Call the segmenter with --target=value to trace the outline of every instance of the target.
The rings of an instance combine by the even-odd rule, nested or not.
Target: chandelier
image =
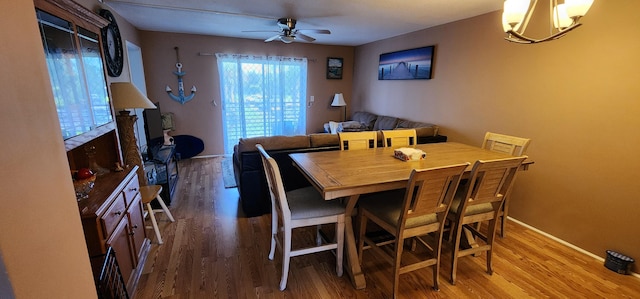
[[[525,36],[524,33],[536,7],[538,0],[505,0],[502,21],[503,29],[507,35],[505,39],[511,42],[526,44],[531,44],[549,41],[561,38],[567,33],[582,25],[579,21],[587,12],[593,3],[593,0],[564,0],[564,3],[558,5],[558,0],[549,0],[549,36],[540,39],[536,39]]]

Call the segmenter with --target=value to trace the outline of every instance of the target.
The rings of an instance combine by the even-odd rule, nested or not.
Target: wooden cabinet
[[[97,178],[94,190],[89,194],[89,198],[82,200],[78,203],[80,210],[87,246],[92,263],[93,271],[96,278],[98,277],[103,256],[109,246],[113,248],[129,293],[133,294],[150,248],[150,241],[146,236],[138,178],[136,174],[137,165],[122,172],[113,172]]]

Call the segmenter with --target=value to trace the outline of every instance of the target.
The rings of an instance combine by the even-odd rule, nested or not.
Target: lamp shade
[[[336,93],[331,104],[331,106],[336,107],[340,107],[345,106],[347,105],[345,101],[342,93]]]
[[[136,87],[130,82],[115,82],[110,85],[111,89],[111,93],[113,104],[115,109],[119,110],[140,108],[149,109],[157,109],[157,107]]]

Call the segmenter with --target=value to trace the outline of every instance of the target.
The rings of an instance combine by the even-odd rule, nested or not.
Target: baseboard
[[[230,155],[219,154],[217,155],[200,155],[192,157],[192,159],[201,158],[206,158],[223,157],[230,157]]]
[[[605,258],[592,253],[581,248],[575,245],[554,236],[538,229],[525,223],[511,217],[506,218],[516,223],[544,236],[549,238],[562,244],[579,252],[589,256],[595,259],[604,263]],[[640,278],[640,274],[633,272],[629,274],[637,278]]]

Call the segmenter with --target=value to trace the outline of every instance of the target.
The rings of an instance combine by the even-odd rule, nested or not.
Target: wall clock
[[[117,77],[121,75],[123,67],[123,47],[120,32],[114,16],[109,10],[101,9],[99,14],[107,20],[109,24],[101,30],[103,46],[107,68],[109,76],[113,77]]]

